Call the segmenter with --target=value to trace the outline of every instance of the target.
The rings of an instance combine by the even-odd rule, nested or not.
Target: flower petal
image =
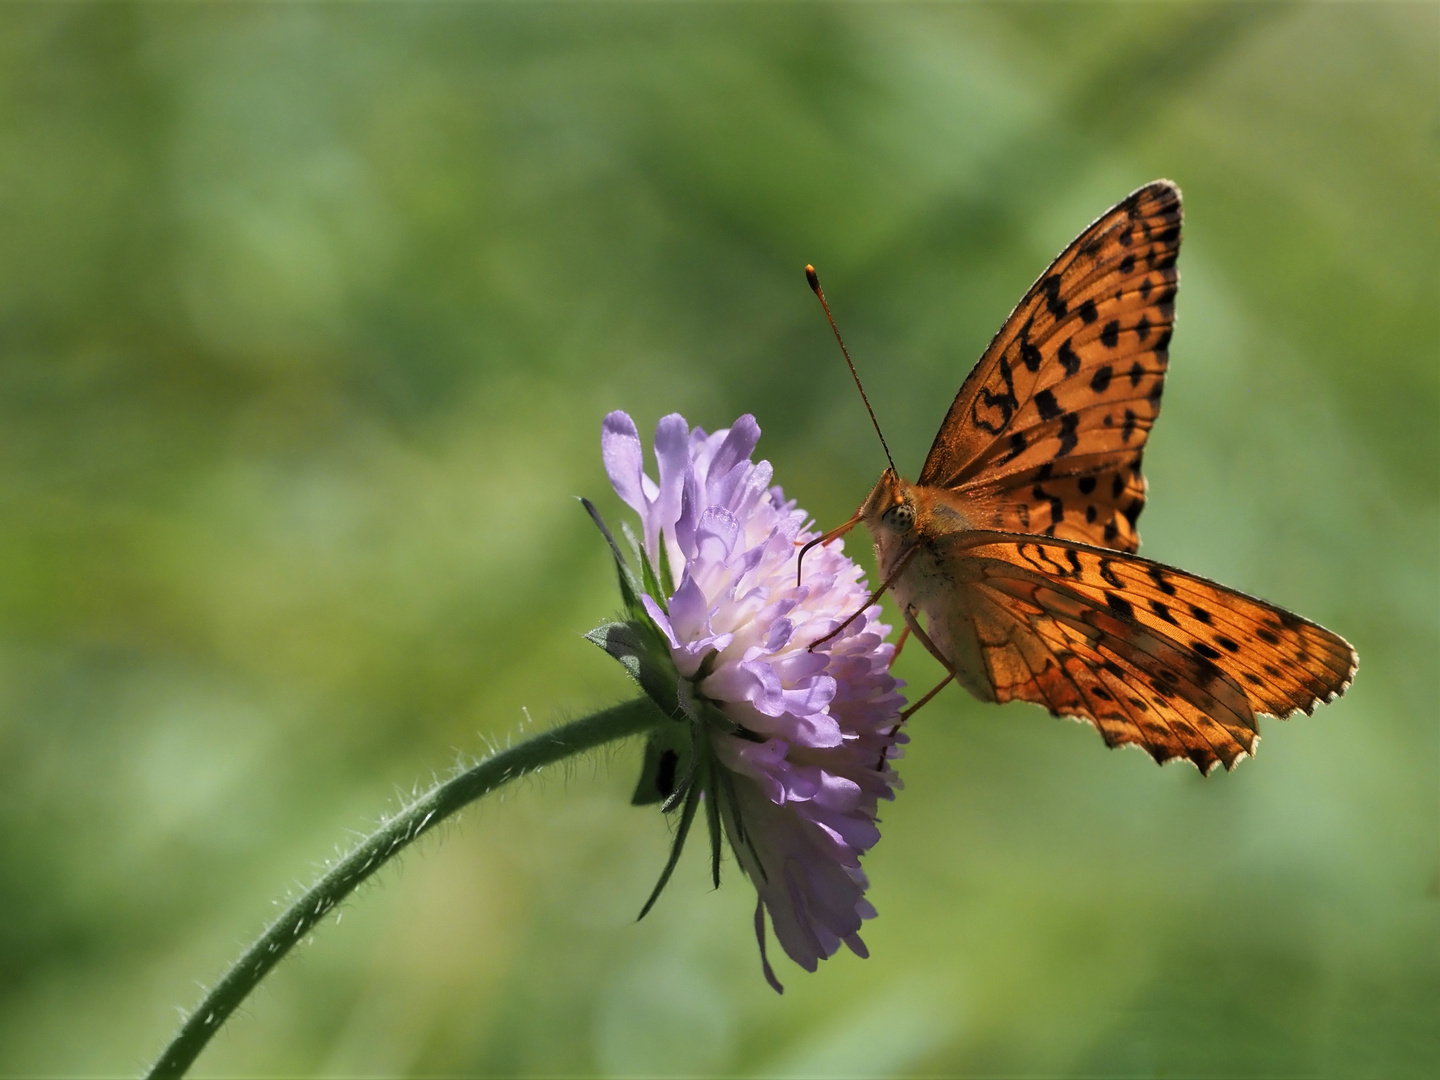
[[[719,506],[710,506],[701,515],[696,529],[695,548],[695,560],[723,564],[730,556],[740,527],[734,516]]]
[[[673,536],[673,527],[680,515],[682,492],[688,461],[689,430],[686,421],[678,414],[668,414],[657,423],[655,442],[659,481],[651,517],[646,522],[645,544],[647,554],[658,563],[659,553],[658,540],[662,530],[668,530]]]
[[[747,413],[741,416],[730,429],[710,465],[710,476],[724,475],[742,461],[747,462],[760,438],[761,430],[753,415]]]
[[[644,519],[647,515],[648,507],[642,490],[643,452],[636,427],[628,414],[618,410],[606,415],[602,425],[602,460],[608,476],[617,495]]]
[[[710,632],[709,622],[710,606],[704,593],[688,573],[669,602],[670,618],[678,640],[690,642]]]

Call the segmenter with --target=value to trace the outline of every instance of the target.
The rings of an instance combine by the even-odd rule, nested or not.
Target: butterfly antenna
[[[891,455],[873,410],[829,308],[814,267],[807,264],[805,270],[807,281],[820,302],[845,359],[877,434],[892,472],[897,472]]]

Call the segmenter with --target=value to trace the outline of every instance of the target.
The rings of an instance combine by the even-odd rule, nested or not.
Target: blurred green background
[[[1422,1075],[1440,1059],[1440,746],[1435,715],[1440,626],[1440,10],[1433,6],[447,6],[0,7],[0,1074],[122,1074],[140,1069],[283,896],[415,784],[522,730],[629,696],[621,669],[578,636],[617,608],[606,551],[571,496],[586,493],[619,517],[597,455],[600,417],[625,407],[647,433],[672,409],[711,429],[754,411],[779,482],[825,525],[843,520],[869,489],[883,460],[800,268],[816,263],[903,470],[913,476],[960,380],[1024,289],[1080,227],[1143,181],[1167,175],[1187,198],[1182,291],[1164,414],[1150,443],[1143,551],[1287,605],[1349,636],[1363,660],[1351,694],[1309,719],[1264,722],[1260,759],[1206,780],[1180,764],[1162,770],[1032,706],[984,707],[952,689],[919,716],[871,873],[870,961],[841,955],[812,976],[782,962],[783,999],[761,980],[749,922],[754,890],[735,874],[713,893],[696,844],[652,917],[633,924],[670,839],[660,815],[626,805],[639,756],[630,745],[516,786],[382,874],[270,979],[200,1059],[198,1074]],[[921,649],[898,665],[917,693],[938,676]]]

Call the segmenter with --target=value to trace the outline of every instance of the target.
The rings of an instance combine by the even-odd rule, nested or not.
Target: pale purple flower
[[[644,607],[667,640],[676,670],[740,732],[707,726],[708,746],[726,781],[705,793],[719,803],[727,834],[788,956],[811,972],[843,942],[865,957],[860,922],[876,913],[867,900],[859,856],[878,841],[877,800],[892,798],[900,783],[890,763],[900,755],[900,683],[888,673],[893,651],[878,605],[869,607],[835,637],[809,652],[811,646],[853,615],[869,597],[862,569],[844,554],[841,541],[813,549],[806,559],[803,584],[797,584],[797,544],[815,536],[805,528],[807,516],[771,484],[772,466],[749,459],[761,433],[752,415],[741,416],[732,427],[709,434],[674,414],[660,420],[655,436],[658,482],[645,475],[641,443],[631,417],[617,410],[604,419],[602,437],[603,464],[618,495],[641,516],[643,553],[659,574],[662,545],[675,582],[673,596],[643,596]],[[764,921],[757,905],[756,928],[764,958]],[[766,977],[779,989],[766,961]]]

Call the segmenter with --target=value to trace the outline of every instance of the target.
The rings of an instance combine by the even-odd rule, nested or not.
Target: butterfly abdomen
[[[986,639],[985,629],[993,626],[982,597],[974,591],[980,569],[973,561],[955,560],[947,555],[942,544],[922,538],[904,554],[903,570],[895,577],[892,592],[910,629],[965,690],[981,701],[993,703],[1010,700],[987,667],[986,657],[999,643],[993,633]]]

